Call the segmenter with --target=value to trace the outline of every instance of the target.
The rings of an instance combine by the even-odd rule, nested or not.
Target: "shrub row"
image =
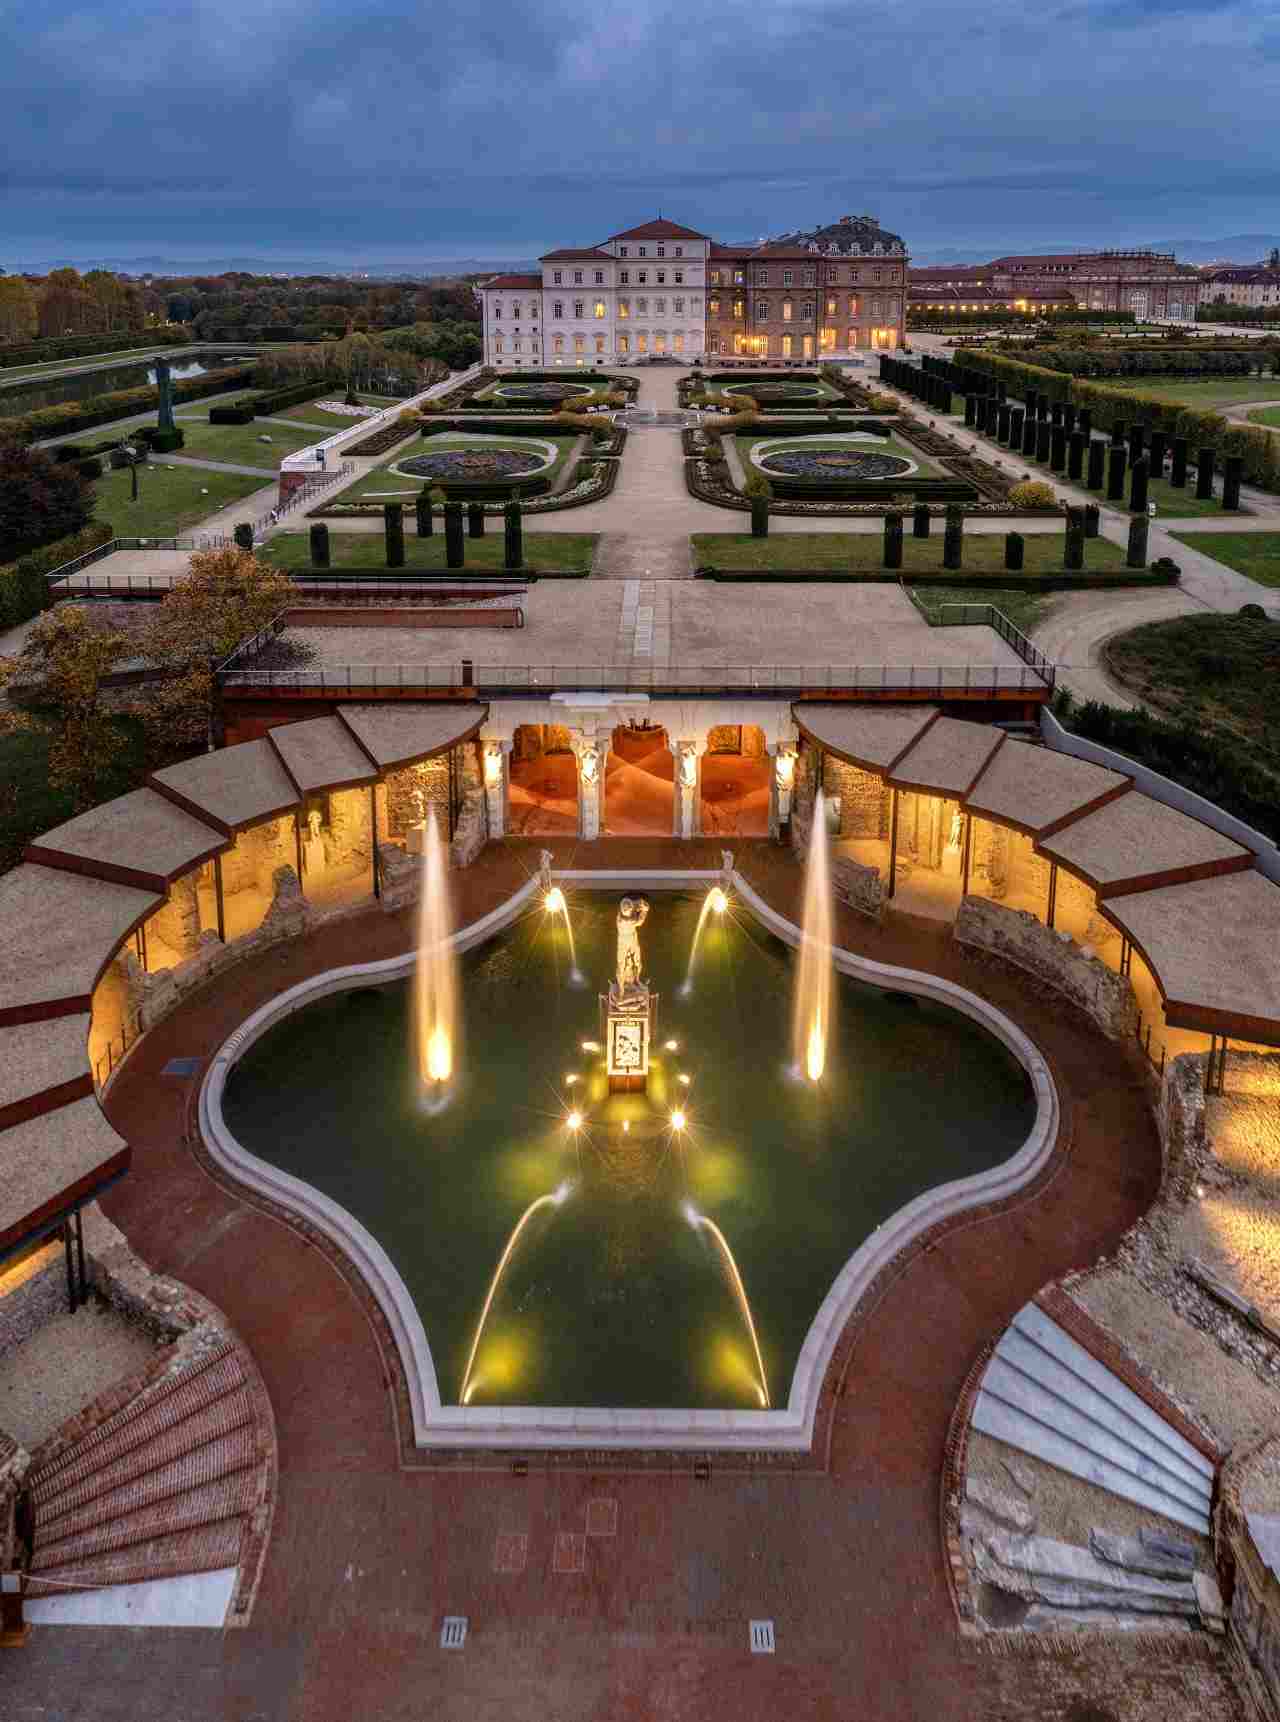
[[[152,346],[174,346],[197,345],[188,329],[179,328],[133,331],[127,333],[46,338],[15,345],[0,346],[0,369],[82,357],[92,357],[119,351],[134,350]]]
[[[1053,401],[1091,408],[1095,430],[1139,423],[1150,429],[1161,429],[1175,437],[1185,437],[1194,448],[1211,447],[1224,456],[1238,454],[1244,461],[1244,478],[1266,490],[1280,491],[1280,440],[1261,427],[1234,425],[1218,414],[1078,379],[1057,370],[990,353],[976,352],[964,354],[963,368],[1006,384],[1011,391],[1023,396],[1031,388]]]
[[[900,495],[923,501],[977,501],[979,493],[977,486],[963,479],[953,478],[945,479],[910,475],[879,480],[851,479],[817,476],[769,474],[776,496],[796,500],[871,501],[882,499],[888,507],[891,497]]]
[[[1242,756],[1237,745],[1230,737],[1220,739],[1192,717],[1182,722],[1163,720],[1144,708],[1126,709],[1090,701],[1077,707],[1064,688],[1055,696],[1054,713],[1075,733],[1123,753],[1211,801],[1274,840],[1280,841],[1280,804],[1274,778]]]
[[[157,409],[160,392],[155,385],[140,388],[118,391],[36,410],[5,421],[6,433],[29,442],[71,433]],[[252,366],[241,366],[208,373],[199,377],[175,380],[172,386],[175,403],[181,403],[228,391],[248,384],[252,377]]]
[[[354,444],[345,446],[342,451],[344,459],[347,455],[374,456],[387,452],[414,434],[422,423],[415,414],[407,417],[393,419],[376,431]]]
[[[256,416],[255,408],[250,401],[238,404],[212,406],[209,410],[209,424],[232,425],[242,425],[252,422]]]
[[[261,392],[253,397],[252,405],[256,416],[266,416],[311,401],[324,386],[323,378],[314,378],[307,382]]]
[[[111,541],[115,534],[108,523],[92,522],[77,532],[35,550],[0,568],[0,628],[14,627],[48,607],[49,595],[46,577],[51,571]]]
[[[1037,362],[1050,369],[1065,372],[1077,377],[1117,377],[1130,378],[1150,376],[1183,378],[1226,377],[1246,377],[1280,367],[1280,354],[1265,343],[1247,342],[1236,345],[1203,345],[1180,347],[1161,343],[1137,347],[1127,343],[1085,348],[1046,345],[1035,348]]]

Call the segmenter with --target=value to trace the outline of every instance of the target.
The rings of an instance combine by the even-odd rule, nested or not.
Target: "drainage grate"
[[[440,1647],[446,1649],[463,1648],[467,1634],[468,1626],[468,1617],[444,1617],[440,1638]]]
[[[197,1073],[201,1067],[203,1060],[198,1057],[178,1057],[170,1059],[163,1067],[161,1074],[165,1076],[189,1077]]]
[[[775,1654],[775,1641],[774,1622],[770,1620],[752,1620],[750,1624],[750,1649],[753,1654]]]

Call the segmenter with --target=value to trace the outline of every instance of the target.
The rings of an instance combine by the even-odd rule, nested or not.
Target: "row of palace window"
[[[780,336],[735,334],[727,339],[713,333],[709,339],[710,354],[733,353],[739,356],[763,356],[775,354],[786,360],[794,357],[813,358],[815,350],[815,336],[807,333],[796,338],[787,333]],[[863,345],[878,349],[895,347],[897,338],[896,328],[888,327],[861,331]],[[840,350],[839,330],[825,326],[818,334],[817,349],[826,354]],[[859,347],[859,329],[849,327],[845,332],[847,351]]]
[[[731,273],[733,286],[747,285],[747,271],[743,268],[736,268],[731,271],[715,269],[709,271],[709,284],[713,286],[728,285]],[[892,267],[884,269],[877,267],[870,271],[871,284],[898,283],[902,278],[900,270]],[[751,272],[752,285],[767,286],[775,283],[768,268],[758,267]],[[800,285],[813,287],[817,284],[817,272],[815,267],[804,267],[800,272]],[[785,268],[780,271],[782,287],[796,286],[796,270]],[[828,265],[825,277],[828,284],[840,284],[839,267]],[[855,267],[850,267],[847,279],[852,285],[864,281],[862,271]]]
[[[591,317],[602,321],[607,315],[606,300],[597,299],[591,302]],[[630,299],[618,299],[616,315],[620,319],[628,319],[632,314]],[[574,300],[572,316],[576,320],[587,320],[586,300]],[[686,303],[684,296],[675,296],[671,302],[672,314],[679,316],[685,315]],[[642,317],[649,315],[649,299],[642,297],[635,300],[635,314]],[[654,314],[667,315],[667,301],[664,296],[653,300]],[[565,316],[565,301],[555,300],[553,304],[553,319],[563,320]],[[521,304],[514,301],[511,307],[511,321],[518,324],[521,319]],[[702,307],[700,298],[695,297],[688,304],[692,314],[701,316]],[[502,321],[503,309],[499,302],[493,306],[494,321]],[[537,308],[536,304],[529,307],[530,320],[536,324]]]
[[[619,285],[631,285],[631,270],[622,268],[618,275]],[[648,269],[638,269],[636,273],[636,285],[647,285],[649,274]],[[667,280],[667,269],[654,270],[656,285],[665,285]],[[673,283],[681,286],[684,281],[684,270],[680,268],[672,271]],[[605,285],[605,272],[597,269],[593,273],[594,285],[599,286]],[[573,285],[578,286],[584,285],[584,270],[573,270]],[[562,271],[556,269],[553,273],[553,285],[560,286],[564,284]]]
[[[676,332],[670,338],[664,333],[656,333],[651,337],[643,332],[634,336],[635,352],[643,353],[649,351],[652,339],[652,351],[661,353],[669,350],[678,353],[684,352],[685,337],[683,332]],[[576,356],[588,353],[587,337],[578,334],[569,338],[558,334],[551,337],[551,353],[562,356],[566,351],[566,339],[572,339],[572,351]],[[619,353],[629,353],[632,349],[632,336],[621,332],[616,338],[615,350]],[[596,355],[606,354],[607,344],[605,336],[590,337]],[[493,338],[493,350],[496,355],[507,351],[506,338],[496,334]],[[521,338],[516,336],[511,343],[510,351],[517,354],[524,350]],[[538,344],[536,340],[531,342],[528,351],[537,354]]]
[[[780,302],[780,317],[783,322],[798,321],[815,322],[817,306],[815,301],[801,302],[799,319],[794,319],[793,301],[788,297]],[[866,303],[868,314],[875,318],[898,315],[898,301],[877,298]],[[752,320],[759,322],[768,321],[771,316],[771,300],[757,299],[752,308]],[[736,297],[732,302],[732,316],[739,321],[746,318],[746,301]],[[829,319],[841,315],[838,299],[829,296],[825,302],[825,314]],[[722,302],[717,296],[708,300],[708,313],[713,317],[720,315]],[[855,317],[859,316],[859,303],[857,297],[849,296],[847,316]]]

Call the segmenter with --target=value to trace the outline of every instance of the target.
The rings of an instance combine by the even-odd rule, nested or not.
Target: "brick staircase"
[[[236,1345],[224,1340],[213,1350],[152,1381],[87,1432],[52,1438],[35,1458],[25,1484],[33,1532],[27,1595],[33,1597],[217,1570],[238,1565],[270,1487],[272,1435],[260,1416],[246,1362]]]

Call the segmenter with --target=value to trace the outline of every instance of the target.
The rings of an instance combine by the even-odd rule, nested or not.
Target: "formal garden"
[[[320,505],[324,513],[341,512],[345,506],[381,504],[388,501],[411,501],[421,490],[450,480],[485,479],[494,483],[531,478],[542,479],[541,493],[553,488],[579,441],[577,434],[500,436],[480,433],[437,432],[427,424],[421,439],[402,446],[381,464]]]
[[[459,533],[462,563],[450,562],[447,531],[437,515],[431,535],[402,534],[400,540],[404,560],[395,567],[409,573],[528,573],[584,576],[590,573],[599,535],[588,533],[547,533],[525,532],[521,534],[522,558],[516,570],[506,568],[506,539],[501,522],[493,523],[482,516],[483,536]],[[311,533],[288,532],[275,535],[258,553],[262,561],[278,569],[301,573],[386,575],[389,567],[387,537],[381,533],[332,533],[323,540],[328,561],[314,561],[315,541]]]

